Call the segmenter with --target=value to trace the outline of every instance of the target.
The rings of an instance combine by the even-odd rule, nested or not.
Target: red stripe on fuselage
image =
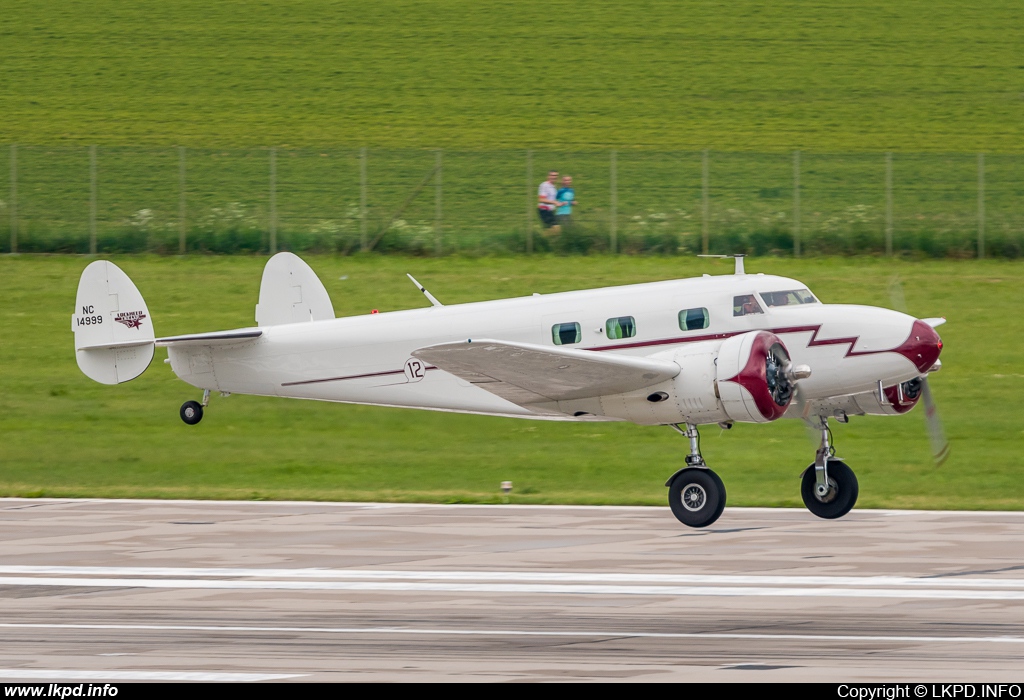
[[[927,371],[938,358],[940,350],[938,346],[939,337],[932,328],[920,320],[915,320],[908,338],[897,347],[885,350],[857,351],[853,349],[860,336],[855,336],[826,339],[817,339],[823,324],[740,331],[648,341],[591,348],[583,348],[591,351],[600,351],[680,344],[723,339],[758,330],[762,330],[779,335],[793,333],[808,332],[812,334],[806,345],[806,348],[847,344],[848,348],[844,357],[861,356],[894,352],[907,358],[922,372]]]

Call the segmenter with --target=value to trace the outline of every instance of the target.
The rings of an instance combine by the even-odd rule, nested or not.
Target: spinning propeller
[[[928,380],[927,375],[920,377],[920,391],[925,413],[925,419],[933,456],[936,466],[941,466],[946,460],[950,453],[950,446],[946,436]],[[898,275],[894,275],[889,284],[889,292],[893,308],[904,313],[908,313],[901,280]],[[924,319],[933,327],[942,324],[945,319]]]

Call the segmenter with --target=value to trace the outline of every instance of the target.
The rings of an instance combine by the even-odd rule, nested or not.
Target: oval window
[[[579,323],[573,322],[569,323],[563,323],[555,324],[552,328],[552,334],[554,345],[563,345],[579,343],[581,340],[581,327]]]
[[[697,308],[695,309],[688,309],[680,311],[678,316],[680,329],[685,331],[689,330],[706,329],[709,325],[709,314],[707,308]]]
[[[608,319],[606,323],[606,336],[610,339],[615,339],[630,338],[636,336],[636,325],[634,317],[627,316]]]

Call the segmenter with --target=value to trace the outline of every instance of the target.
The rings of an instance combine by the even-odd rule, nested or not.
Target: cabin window
[[[771,292],[762,292],[761,296],[767,306],[770,307],[817,303],[816,298],[806,289]]]
[[[579,343],[582,337],[580,324],[575,322],[570,323],[563,323],[555,324],[552,328],[553,341],[555,345],[563,345]]]
[[[608,319],[606,323],[606,334],[608,339],[616,339],[631,338],[636,335],[636,326],[634,317],[628,316],[620,317]]]
[[[707,308],[696,308],[694,309],[687,309],[680,311],[678,317],[680,329],[686,331],[691,330],[704,329],[708,328],[710,320]]]
[[[734,315],[736,317],[754,314],[762,314],[763,312],[754,295],[750,294],[748,295],[742,295],[734,297]]]

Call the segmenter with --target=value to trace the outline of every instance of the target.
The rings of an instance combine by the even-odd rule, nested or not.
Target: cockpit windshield
[[[760,294],[766,305],[770,307],[818,303],[818,300],[806,289],[770,292],[761,292]]]

